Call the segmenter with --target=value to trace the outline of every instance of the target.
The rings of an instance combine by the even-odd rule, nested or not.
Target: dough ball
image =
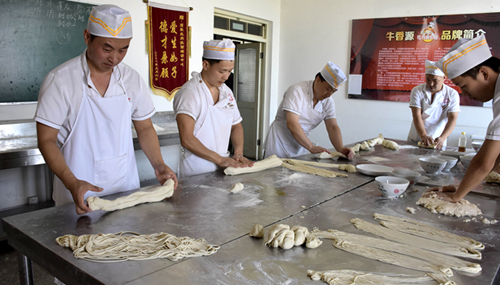
[[[264,236],[264,231],[263,226],[259,224],[255,224],[250,231],[249,235],[252,237],[259,238],[263,238]]]
[[[235,183],[232,187],[230,191],[232,193],[237,193],[242,190],[243,190],[244,186],[243,184],[238,182],[239,183]]]

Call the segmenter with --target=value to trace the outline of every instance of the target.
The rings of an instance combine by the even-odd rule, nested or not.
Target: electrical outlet
[[[28,204],[37,204],[38,202],[38,197],[36,196],[30,196],[32,197],[28,197]]]

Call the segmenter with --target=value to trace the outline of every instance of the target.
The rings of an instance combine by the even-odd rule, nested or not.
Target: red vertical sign
[[[150,6],[148,7],[149,29],[149,53],[150,75],[150,83],[154,94],[164,97],[171,101],[177,92],[188,79],[188,12],[169,10]]]

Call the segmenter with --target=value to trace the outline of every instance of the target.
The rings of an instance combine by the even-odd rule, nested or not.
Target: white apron
[[[229,157],[228,148],[233,119],[233,110],[227,100],[219,100],[214,106],[212,96],[202,79],[198,86],[198,91],[200,94],[200,100],[205,100],[206,107],[208,106],[205,118],[198,118],[201,123],[201,127],[194,135],[205,147],[217,153],[223,157]],[[215,163],[197,156],[185,148],[181,148],[181,159],[179,165],[179,178],[182,178],[199,174],[216,171],[218,167]],[[218,92],[222,92],[221,87]]]
[[[421,115],[424,126],[428,136],[430,136],[434,139],[438,137],[442,134],[447,123],[447,118],[442,118],[444,112],[447,106],[443,102],[446,98],[441,99],[435,98],[432,104],[429,105],[424,99],[422,106]],[[416,143],[422,140],[420,137],[413,122],[408,136],[408,141],[412,141]],[[447,146],[447,140],[444,140],[443,146]]]
[[[307,154],[310,152],[303,147],[296,141],[288,127],[287,126],[286,119],[284,120],[275,120],[271,126],[266,140],[265,155],[266,158],[274,154],[281,158],[289,158]],[[325,116],[323,112],[320,112],[314,109],[312,99],[302,111],[299,120],[299,122],[306,136],[308,137],[311,131],[315,128],[323,121]],[[316,105],[321,104],[320,100]]]
[[[96,192],[88,191],[84,197],[85,201],[90,196],[102,196],[135,189],[140,187],[138,174],[133,146],[131,126],[131,107],[121,78],[118,84],[124,93],[113,97],[87,96],[87,86],[83,83],[83,95],[79,112],[73,128],[61,150],[68,166],[77,179],[86,181],[96,186],[104,188],[102,192]],[[61,180],[56,175],[54,181],[53,198],[57,206],[74,202],[70,191],[66,189]]]

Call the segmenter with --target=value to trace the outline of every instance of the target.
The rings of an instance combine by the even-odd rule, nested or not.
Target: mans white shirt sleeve
[[[305,103],[305,97],[303,93],[301,91],[296,85],[291,85],[287,90],[284,95],[283,101],[283,105],[282,109],[285,111],[288,111],[296,114],[300,116]]]

